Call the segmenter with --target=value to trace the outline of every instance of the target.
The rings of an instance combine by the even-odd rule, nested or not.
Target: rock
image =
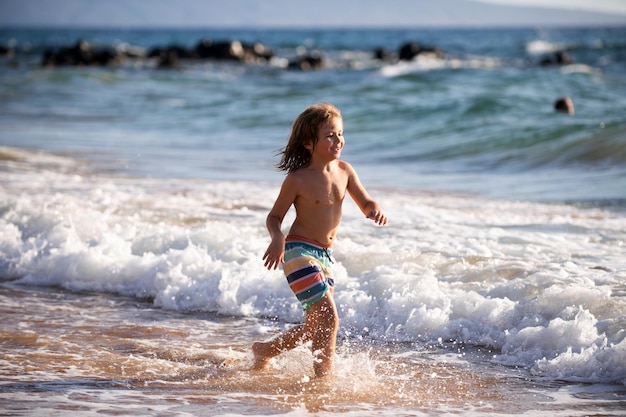
[[[385,61],[390,61],[395,59],[396,57],[393,53],[389,52],[383,48],[376,48],[374,51],[374,58],[378,60]]]
[[[166,50],[168,51],[163,51],[159,57],[159,61],[158,62],[157,67],[161,69],[175,69],[180,68],[180,65],[178,55],[175,50]]]
[[[160,58],[165,55],[176,55],[176,57],[182,59],[191,58],[194,56],[192,51],[182,46],[176,45],[171,45],[164,48],[160,47],[156,47],[149,50],[147,54],[147,58]]]
[[[417,43],[413,42],[408,42],[401,46],[398,52],[398,56],[400,60],[407,61],[413,60],[417,56],[421,54],[429,54],[435,57],[440,58],[444,58],[444,54],[443,51],[436,47],[423,47]]]
[[[101,48],[97,49],[93,47],[85,40],[79,40],[74,46],[62,48],[57,51],[48,49],[44,53],[42,61],[42,66],[106,66],[118,62],[121,58],[113,49],[107,48]]]
[[[194,49],[195,55],[198,58],[204,59],[227,60],[245,62],[263,62],[272,58],[274,54],[270,49],[259,43],[253,44],[247,44],[236,40],[230,41],[219,41],[215,42],[208,38],[200,41]]]
[[[13,48],[0,45],[0,56],[6,56],[11,57],[13,56],[15,52]]]
[[[553,55],[548,57],[544,57],[540,62],[540,66],[562,65],[566,65],[571,64],[574,62],[566,52],[562,51],[556,51]]]
[[[318,54],[306,54],[308,55],[301,56],[289,61],[288,66],[289,69],[296,69],[306,71],[313,70],[317,70],[321,69],[325,67],[325,62],[323,58]]]

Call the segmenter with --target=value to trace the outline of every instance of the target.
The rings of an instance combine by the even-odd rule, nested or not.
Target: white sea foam
[[[602,74],[601,71],[596,68],[583,64],[572,64],[563,66],[560,70],[563,74],[587,74],[596,76],[600,76]]]
[[[501,60],[495,58],[481,57],[472,57],[464,59],[456,58],[442,58],[426,54],[424,55],[419,55],[414,59],[410,61],[401,61],[385,65],[380,68],[379,73],[384,77],[390,77],[388,78],[403,76],[408,74],[419,73],[437,70],[448,69],[489,69],[498,68],[502,66]]]
[[[626,218],[623,213],[564,205],[489,200],[478,197],[373,188],[372,192],[385,208],[391,223],[380,228],[365,219],[351,201],[346,201],[344,219],[335,251],[336,297],[343,335],[379,340],[435,343],[448,340],[493,349],[495,362],[523,366],[542,376],[577,381],[626,383],[625,275]],[[1,185],[0,228],[0,275],[3,280],[15,279],[26,285],[52,285],[69,289],[115,293],[153,299],[156,306],[177,311],[208,311],[235,316],[274,317],[288,323],[302,320],[302,311],[279,271],[265,271],[260,258],[268,242],[264,219],[278,191],[277,184],[117,178],[68,172],[37,164],[27,153],[17,158],[5,158]]]
[[[539,55],[544,54],[551,53],[563,50],[567,45],[560,43],[551,42],[543,40],[533,40],[535,41],[528,42],[526,46],[526,52],[531,55]]]

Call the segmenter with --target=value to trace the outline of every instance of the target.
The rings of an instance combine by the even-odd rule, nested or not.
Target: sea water
[[[3,30],[2,39],[16,46],[16,56],[5,58],[0,73],[0,310],[0,405],[4,415],[331,415],[556,415],[622,415],[626,405],[626,215],[624,29],[591,29],[287,31],[75,31]],[[306,346],[274,358],[268,371],[250,372],[252,341],[268,339],[302,320],[303,313],[280,271],[265,271],[261,257],[269,242],[264,223],[284,176],[273,169],[294,117],[308,104],[328,99],[343,110],[346,141],[343,157],[353,163],[370,193],[385,208],[390,224],[381,228],[366,220],[348,197],[334,255],[340,325],[335,375],[329,381],[312,379],[312,358]],[[191,45],[203,37],[260,41],[276,49],[278,57],[266,64],[188,62],[177,70],[157,70],[151,60],[137,60],[112,68],[41,68],[38,61],[45,47],[69,45],[79,38],[116,47],[125,42],[140,47],[179,42]],[[374,47],[394,48],[409,40],[437,45],[447,53],[444,59],[419,58],[410,62],[379,62],[371,57]],[[313,48],[324,54],[329,67],[313,73],[286,70],[285,60]],[[566,49],[576,63],[557,67],[540,66],[540,57],[558,49]],[[551,101],[562,94],[574,98],[575,115],[554,113]]]

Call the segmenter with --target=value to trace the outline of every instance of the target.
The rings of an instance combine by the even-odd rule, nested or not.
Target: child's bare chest
[[[344,181],[330,181],[325,179],[321,179],[318,181],[312,182],[306,190],[306,200],[317,206],[330,206],[338,204],[341,204],[345,196],[346,189],[346,185]]]

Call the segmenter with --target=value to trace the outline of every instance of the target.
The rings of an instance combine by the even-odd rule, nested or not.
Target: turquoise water
[[[5,58],[0,73],[2,96],[0,103],[0,144],[78,153],[101,161],[108,168],[148,176],[227,179],[274,179],[275,151],[284,145],[292,120],[307,105],[320,100],[331,101],[344,111],[347,145],[343,156],[357,166],[367,183],[463,191],[506,198],[557,201],[620,201],[626,197],[626,122],[625,118],[626,100],[626,28],[597,28],[593,29],[391,30],[169,30],[100,31],[96,30],[2,30],[0,42],[15,45],[15,58]],[[180,70],[156,70],[154,60],[130,60],[114,68],[39,68],[44,50],[72,45],[80,38],[100,47],[120,48],[126,45],[148,49],[157,46],[180,45],[191,49],[203,38],[263,43],[275,52],[275,60],[264,64],[243,64],[208,61],[184,62]],[[395,53],[407,41],[439,47],[445,54],[445,59],[420,58],[411,62],[380,62],[372,58],[376,47]],[[326,60],[327,69],[311,72],[285,70],[286,61],[310,51],[318,51]],[[571,96],[577,109],[573,116],[553,112],[552,103],[558,96]],[[573,65],[545,67],[538,64],[559,49],[570,55]]]

